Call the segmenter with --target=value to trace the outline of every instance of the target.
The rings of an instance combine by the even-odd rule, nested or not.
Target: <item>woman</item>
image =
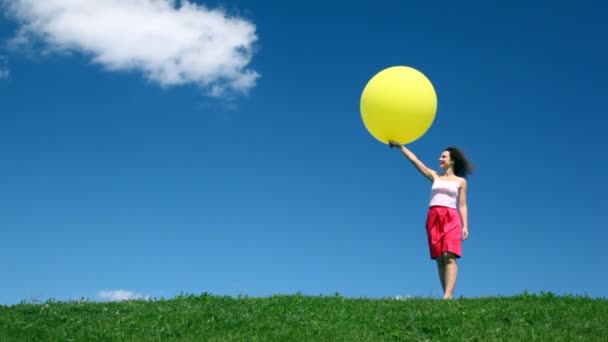
[[[426,223],[427,234],[431,258],[436,260],[440,279],[444,294],[443,299],[452,299],[456,282],[458,270],[456,259],[462,256],[462,241],[469,236],[468,223],[468,214],[466,198],[467,192],[467,183],[466,176],[472,172],[472,166],[460,149],[453,147],[448,147],[441,155],[439,159],[439,165],[443,172],[440,174],[424,165],[409,149],[394,141],[389,141],[390,148],[399,147],[400,150],[417,169],[424,176],[432,182],[431,196]]]

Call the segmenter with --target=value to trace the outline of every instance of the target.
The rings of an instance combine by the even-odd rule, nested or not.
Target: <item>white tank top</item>
[[[429,206],[443,206],[452,208],[456,208],[458,195],[460,184],[458,181],[451,180],[435,179],[432,186],[431,193],[431,197]]]

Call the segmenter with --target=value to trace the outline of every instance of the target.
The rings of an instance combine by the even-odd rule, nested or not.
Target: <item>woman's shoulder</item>
[[[461,187],[465,187],[467,184],[467,182],[466,178],[462,177],[460,177],[456,176],[456,180],[459,184]]]

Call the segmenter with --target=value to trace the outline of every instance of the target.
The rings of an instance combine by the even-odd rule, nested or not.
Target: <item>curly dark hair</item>
[[[444,150],[450,153],[450,157],[454,162],[454,172],[457,176],[466,178],[468,174],[472,174],[473,170],[473,166],[469,160],[467,159],[462,150],[454,146],[450,146]]]

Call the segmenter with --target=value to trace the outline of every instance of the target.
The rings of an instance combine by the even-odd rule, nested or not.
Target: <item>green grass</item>
[[[558,296],[548,293],[537,295],[525,293],[514,297],[463,298],[451,301],[423,298],[414,298],[405,300],[383,299],[348,298],[337,295],[331,296],[280,295],[263,298],[183,295],[171,300],[131,301],[116,303],[104,303],[83,301],[67,302],[50,301],[39,304],[23,303],[12,306],[0,306],[0,341],[608,341],[608,300],[576,296]]]

